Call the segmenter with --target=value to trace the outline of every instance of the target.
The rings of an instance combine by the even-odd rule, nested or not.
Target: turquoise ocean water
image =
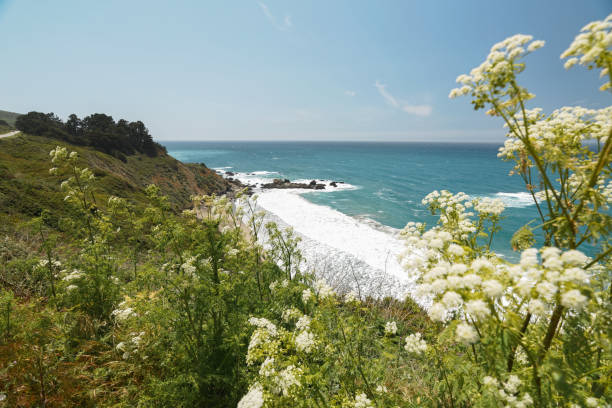
[[[163,142],[170,154],[183,162],[204,162],[210,168],[243,173],[261,178],[314,179],[343,181],[357,188],[327,192],[310,192],[302,196],[310,202],[335,209],[347,215],[361,219],[367,218],[389,227],[402,228],[408,221],[424,221],[431,225],[436,220],[420,202],[430,191],[445,189],[455,193],[462,191],[472,196],[500,198],[506,205],[505,217],[502,223],[503,230],[494,240],[494,249],[512,260],[516,257],[509,244],[513,232],[536,217],[536,210],[519,176],[508,176],[512,165],[497,158],[497,144],[398,143],[306,142]]]

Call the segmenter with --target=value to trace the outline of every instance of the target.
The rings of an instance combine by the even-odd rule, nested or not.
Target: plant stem
[[[515,360],[516,346],[512,347],[511,352],[508,359],[507,368],[507,372],[511,372],[513,367],[514,361]],[[527,329],[528,326],[531,318],[532,317],[531,313],[527,313],[527,314],[524,321],[520,331],[520,335],[519,338],[522,338]]]
[[[551,317],[551,321],[548,327],[546,335],[543,341],[543,345],[539,360],[541,362],[551,345],[559,323],[561,319],[564,309],[562,305],[558,304],[555,308]]]

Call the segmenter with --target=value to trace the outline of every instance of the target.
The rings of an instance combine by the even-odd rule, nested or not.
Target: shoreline
[[[409,275],[398,259],[398,255],[419,256],[418,251],[407,247],[405,242],[399,236],[399,230],[380,224],[373,220],[354,217],[347,215],[327,206],[312,203],[302,196],[315,190],[320,193],[359,188],[346,183],[339,183],[331,189],[329,180],[315,180],[326,185],[326,189],[263,188],[257,187],[272,180],[261,176],[268,176],[272,174],[262,172],[246,174],[230,172],[236,188],[250,187],[250,193],[257,194],[256,210],[265,212],[264,223],[274,222],[283,229],[292,228],[294,232],[301,240],[298,246],[304,258],[300,270],[313,273],[319,278],[323,278],[340,293],[356,292],[362,298],[369,296],[376,298],[392,297],[401,300],[408,296],[424,307],[428,301],[413,296],[416,285],[416,277]],[[267,232],[263,229],[259,239],[263,245],[267,246]],[[224,169],[215,169],[218,173],[227,178]],[[309,180],[296,180],[291,183],[303,183]]]
[[[282,228],[293,228],[294,234],[300,237],[301,241],[298,246],[304,258],[301,269],[313,273],[319,278],[323,278],[340,293],[356,292],[362,299],[368,296],[381,299],[388,296],[402,300],[408,295],[412,295],[416,286],[415,279],[411,278],[396,259],[406,248],[402,241],[382,231],[378,231],[368,225],[328,207],[310,203],[296,191],[284,191],[277,194],[259,192],[257,208],[265,211],[264,223],[272,221]],[[337,245],[321,237],[325,234],[333,233],[332,229],[336,229],[336,239],[344,239],[354,231],[343,231],[342,226],[331,225],[329,230],[317,232],[304,227],[304,223],[298,223],[289,215],[269,206],[271,201],[278,199],[281,194],[287,198],[294,198],[288,204],[301,200],[306,206],[315,206],[326,212],[335,212],[343,218],[350,219],[355,226],[367,234],[364,238],[370,238],[374,235],[385,236],[389,241],[395,240],[397,253],[388,248],[381,248],[373,244],[371,249],[381,254],[378,264],[355,252],[365,240],[346,240],[347,246]],[[262,242],[267,241],[265,232],[262,236]],[[301,206],[295,210],[299,211],[305,207]]]

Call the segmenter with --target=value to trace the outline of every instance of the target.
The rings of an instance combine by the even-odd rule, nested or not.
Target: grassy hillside
[[[58,140],[25,135],[0,140],[0,368],[0,407],[242,407],[261,408],[262,404],[247,404],[249,388],[265,350],[259,347],[269,345],[288,352],[276,357],[293,393],[269,407],[311,407],[293,400],[310,401],[309,386],[297,388],[297,380],[309,385],[318,380],[326,401],[317,407],[350,407],[335,395],[381,377],[377,371],[392,365],[386,356],[391,356],[395,367],[415,366],[410,358],[392,355],[402,343],[395,343],[381,330],[391,317],[403,333],[418,330],[426,335],[436,329],[413,301],[359,304],[356,298],[346,301],[320,282],[313,288],[314,277],[299,271],[300,256],[292,230],[282,231],[273,223],[266,224],[271,249],[265,252],[257,239],[265,218],[260,212],[253,212],[247,227],[236,221],[244,215],[226,197],[205,201],[210,211],[169,211],[163,193],[177,210],[188,204],[189,194],[221,192],[228,187],[225,181],[202,165],[186,165],[163,153],[155,157],[132,154],[123,161],[89,147],[66,146],[68,151],[55,149],[52,175],[49,151],[58,145]],[[369,363],[364,369],[346,355],[356,349]],[[287,322],[275,325],[289,310],[295,323],[295,333]],[[317,372],[325,356],[336,364],[328,364],[323,377]],[[396,369],[388,371],[387,378],[408,378]],[[160,189],[148,188],[146,209],[143,187],[154,181]],[[253,323],[274,330],[274,339],[260,327],[254,330]],[[399,401],[388,399],[382,406],[399,406]],[[107,199],[112,194],[128,200]],[[320,329],[331,328],[329,335]]]
[[[98,179],[97,202],[102,206],[110,195],[125,198],[136,204],[144,203],[145,199],[143,188],[150,184],[157,184],[165,196],[169,196],[172,205],[177,211],[189,206],[191,194],[202,194],[221,193],[228,190],[228,183],[203,164],[184,164],[165,154],[155,157],[139,154],[128,156],[126,162],[91,148],[70,145],[48,138],[21,134],[15,137],[0,139],[0,214],[10,215],[22,218],[39,215],[45,208],[59,216],[66,207],[62,204],[63,196],[60,192],[57,176],[50,175],[48,170],[51,166],[49,151],[58,146],[67,146],[69,150],[79,152],[80,166],[90,168]]]
[[[22,115],[18,113],[1,110],[0,111],[0,120],[2,120],[6,121],[9,125],[14,126],[15,126],[15,122],[18,116]]]

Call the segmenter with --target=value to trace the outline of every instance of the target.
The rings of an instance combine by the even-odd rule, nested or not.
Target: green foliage
[[[116,196],[126,199],[141,209],[148,203],[143,189],[152,182],[156,183],[164,194],[169,195],[171,205],[174,210],[181,210],[191,204],[190,197],[193,193],[206,194],[225,192],[228,188],[227,182],[210,170],[201,165],[186,165],[169,156],[164,155],[156,157],[138,154],[127,157],[127,164],[114,157],[89,148],[59,144],[79,153],[79,167],[91,169],[96,177],[96,186],[93,192],[97,206],[105,206],[109,196]],[[20,219],[25,221],[33,217],[44,216],[45,225],[61,231],[67,228],[64,224],[69,220],[72,210],[63,200],[64,196],[61,192],[56,177],[49,173],[48,158],[49,151],[59,145],[56,141],[42,137],[27,135],[21,135],[0,140],[0,216],[7,215],[12,225]]]
[[[8,406],[273,407],[584,407],[609,406],[612,381],[610,275],[610,171],[611,143],[609,107],[598,113],[569,108],[545,118],[537,111],[526,112],[523,104],[533,96],[516,84],[516,75],[526,69],[519,57],[544,45],[520,34],[495,46],[486,63],[458,81],[465,84],[450,95],[471,94],[476,108],[491,107],[489,113],[506,118],[511,138],[499,155],[516,162],[515,172],[523,178],[536,203],[539,226],[525,226],[514,234],[512,245],[522,252],[519,264],[509,263],[490,250],[505,208],[500,201],[434,191],[422,201],[440,220],[433,228],[410,222],[401,234],[420,254],[404,261],[419,282],[415,295],[429,306],[427,313],[413,300],[369,299],[354,293],[337,293],[324,281],[302,271],[297,235],[264,220],[264,214],[257,210],[256,199],[238,194],[234,201],[213,194],[191,196],[192,208],[184,211],[187,193],[224,192],[225,185],[201,167],[186,166],[165,156],[134,155],[121,160],[90,149],[51,144],[47,137],[22,136],[0,141],[0,285],[0,397]],[[583,55],[584,63],[603,68],[612,64],[612,52],[599,44],[612,26],[612,15],[605,22],[587,26],[567,55]],[[51,115],[28,115],[29,125],[76,135],[84,127],[103,135],[115,126],[131,126],[100,114],[81,120],[72,116],[65,125]],[[546,247],[535,250],[533,229],[542,231]],[[590,259],[577,249],[588,242],[597,253]],[[584,148],[582,140],[597,139],[597,148]],[[52,171],[42,159],[51,150]],[[262,244],[264,227],[267,234],[267,249]]]
[[[52,138],[78,145],[90,146],[96,149],[114,156],[125,162],[127,160],[125,155],[132,155],[137,152],[146,154],[153,157],[167,152],[164,147],[154,142],[146,127],[141,121],[131,122],[122,119],[117,122],[110,116],[98,113],[90,115],[81,120],[73,113],[65,123],[52,113],[30,112],[18,117],[15,122],[15,127],[25,133]]]
[[[521,251],[527,249],[531,247],[535,244],[535,236],[531,228],[527,224],[518,230],[514,233],[511,239],[511,244],[512,248],[516,251]]]

